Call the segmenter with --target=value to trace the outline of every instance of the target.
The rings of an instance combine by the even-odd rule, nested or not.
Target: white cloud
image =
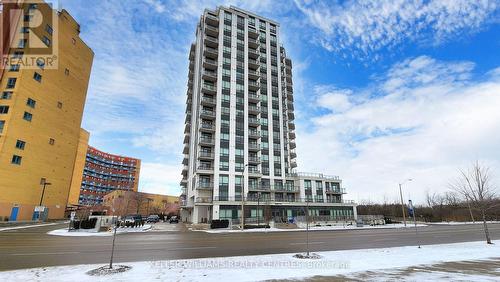
[[[361,55],[366,55],[383,47],[391,47],[408,40],[413,41],[418,39],[423,42],[430,42],[437,44],[450,38],[467,31],[472,32],[479,30],[482,24],[489,20],[499,6],[498,1],[490,0],[479,1],[459,0],[448,1],[434,0],[427,1],[411,0],[371,1],[367,0],[353,1],[348,1],[341,4],[330,1],[315,1],[295,0],[296,5],[306,16],[309,23],[322,32],[315,35],[318,43],[329,51],[335,50],[341,52],[347,49],[352,50],[343,54],[351,54],[355,57]]]
[[[317,115],[313,120],[314,130],[305,131],[299,127],[297,133],[299,169],[341,175],[352,199],[359,200],[364,199],[381,200],[385,197],[397,199],[397,183],[406,178],[415,178],[414,182],[407,184],[407,194],[422,201],[425,190],[443,191],[448,189],[447,184],[456,174],[458,169],[468,165],[476,159],[484,160],[495,169],[500,169],[500,153],[498,149],[500,126],[500,77],[497,70],[490,71],[484,80],[478,81],[471,80],[472,62],[440,62],[428,57],[423,56],[403,61],[393,66],[383,78],[379,78],[368,89],[352,90],[352,96],[364,97],[338,111],[345,102],[346,97],[351,95],[350,90],[340,91],[349,94],[335,93],[332,102],[328,87],[318,88],[327,92],[321,107],[330,109],[329,113]],[[366,96],[363,92],[369,92],[372,96]]]
[[[162,163],[148,162],[144,162],[141,164],[140,183],[139,191],[143,192],[159,194],[166,194],[175,196],[180,195],[179,183],[180,179],[180,172],[182,169],[182,165],[169,165]]]

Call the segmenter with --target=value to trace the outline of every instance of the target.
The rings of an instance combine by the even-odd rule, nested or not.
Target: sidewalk
[[[17,226],[5,227],[0,227],[0,232],[3,231],[14,230],[19,229],[23,229],[28,228],[46,226],[55,225],[63,223],[63,222],[42,223],[41,223],[27,222],[23,224],[14,224]]]

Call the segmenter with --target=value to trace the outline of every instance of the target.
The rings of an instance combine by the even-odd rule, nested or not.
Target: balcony
[[[184,144],[183,150],[183,154],[188,154],[189,152],[189,144]]]
[[[208,97],[203,96],[201,99],[201,104],[207,106],[215,106],[216,104],[216,100],[214,98]]]
[[[295,150],[291,150],[290,153],[290,157],[293,159],[297,157],[297,155]]]
[[[217,59],[218,55],[218,50],[216,48],[206,47],[204,49],[204,55],[208,58]]]
[[[325,190],[325,193],[328,194],[346,194],[346,192],[345,188],[329,188]]]
[[[248,133],[249,138],[258,138],[262,137],[260,135],[260,131],[256,130],[249,130]]]
[[[214,95],[217,94],[217,89],[215,85],[213,85],[205,83],[205,84],[202,85],[202,92],[206,94]]]
[[[248,97],[249,102],[260,102],[260,95],[256,94],[252,94],[250,93],[249,92]]]
[[[219,29],[216,27],[210,25],[206,25],[205,28],[205,33],[208,35],[215,37],[217,37],[219,33]]]
[[[185,134],[183,144],[188,144],[190,139],[190,134]]]
[[[215,124],[206,122],[202,122],[201,124],[200,122],[200,131],[205,132],[214,132],[215,130]]]
[[[203,73],[202,77],[205,81],[209,81],[216,82],[217,80],[217,73],[216,71],[212,71],[204,70]]]
[[[196,197],[195,199],[195,203],[198,204],[211,204],[213,200],[212,197]]]
[[[184,133],[187,134],[185,133],[190,133],[191,128],[191,124],[190,123],[186,123],[185,126],[185,127]]]
[[[250,185],[248,188],[249,191],[271,191],[271,186],[267,185],[268,186],[258,185]],[[255,197],[250,197],[246,199],[249,201],[255,201],[260,200],[261,201],[265,201],[265,198],[261,196],[260,199],[258,199],[259,197],[257,196]]]
[[[291,139],[295,139],[296,137],[295,131],[290,131],[289,134],[289,138]]]
[[[203,61],[203,67],[205,67],[207,69],[216,70],[218,65],[217,66],[217,61],[212,59],[206,58]]]
[[[291,168],[296,168],[297,166],[297,164],[295,160],[292,160],[290,163]]]
[[[257,164],[261,162],[260,158],[257,156],[250,156],[248,160],[249,163]]]
[[[293,88],[291,84],[287,84],[286,88],[288,92],[293,93]]]
[[[205,35],[204,39],[205,45],[209,47],[216,48],[218,47],[218,38],[216,37]]]
[[[248,78],[256,80],[260,78],[260,72],[255,70],[248,70]]]
[[[206,14],[205,15],[205,23],[206,23],[213,26],[218,27],[219,25],[219,19],[218,17],[208,13]]]
[[[288,119],[290,120],[294,120],[295,117],[293,111],[288,111]]]
[[[257,168],[253,168],[249,167],[248,170],[249,175],[254,176],[260,176],[262,174],[261,171]]]
[[[200,151],[198,155],[198,159],[200,159],[213,160],[214,158],[214,153],[212,152]]]
[[[258,126],[260,125],[260,119],[258,118],[250,118],[249,117],[248,122],[249,125]]]
[[[290,110],[294,110],[294,106],[292,102],[288,102],[287,104],[287,108]]]
[[[289,129],[291,130],[295,130],[295,123],[294,125],[293,121],[289,121],[288,124]]]
[[[277,192],[285,192],[298,193],[300,192],[300,188],[299,186],[285,185],[275,185],[274,187],[273,185],[273,190]]]
[[[259,114],[261,110],[262,109],[258,106],[249,106],[248,108],[248,112],[254,114]]]
[[[290,149],[295,149],[296,148],[296,144],[295,141],[290,141],[289,143]]]
[[[248,59],[248,64],[249,68],[254,69],[252,70],[257,70],[259,68],[260,64],[260,62],[254,59]]]
[[[199,190],[213,190],[214,186],[213,182],[205,182],[199,181],[197,184],[196,189]]]
[[[197,168],[198,172],[203,173],[209,173],[213,172],[213,167],[212,165],[200,164],[199,164]]]
[[[258,48],[259,44],[259,41],[257,39],[253,38],[248,38],[248,43],[249,47],[254,48]]]
[[[253,49],[248,49],[248,57],[251,58],[255,59],[259,58],[260,54],[259,52]]]
[[[248,86],[249,90],[252,90],[257,91],[260,87],[260,83],[256,81],[249,80],[248,82]]]
[[[214,138],[200,137],[199,142],[200,145],[204,145],[211,146],[215,145],[215,141]]]
[[[257,143],[249,143],[248,146],[248,150],[251,151],[260,151],[260,145]]]
[[[185,156],[183,159],[182,164],[184,165],[188,165],[189,159],[189,158]]]
[[[200,117],[206,119],[211,119],[211,120],[215,119],[216,115],[214,111],[206,110],[201,110],[200,113]]]
[[[254,29],[250,29],[249,27],[248,32],[248,37],[252,39],[257,39],[259,35],[259,33]]]

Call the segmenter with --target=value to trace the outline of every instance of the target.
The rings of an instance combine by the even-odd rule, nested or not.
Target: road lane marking
[[[288,243],[291,245],[300,245],[307,244],[306,242],[303,242],[299,243]],[[326,242],[309,242],[309,244],[323,244]]]
[[[214,249],[217,247],[184,247],[184,248],[168,249],[166,250],[168,251],[185,250],[190,250],[207,249]]]
[[[74,254],[78,254],[81,252],[46,252],[44,253],[25,253],[11,254],[9,255],[16,256],[23,256],[40,255],[57,255]]]

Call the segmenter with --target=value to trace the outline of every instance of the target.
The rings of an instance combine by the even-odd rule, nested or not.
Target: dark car
[[[129,227],[137,226],[142,224],[143,220],[141,215],[127,215],[122,221],[124,226]]]
[[[177,216],[173,216],[169,219],[169,223],[171,224],[173,223],[177,223],[179,222],[179,218]]]
[[[154,223],[159,222],[160,218],[158,215],[151,215],[147,217],[146,222],[150,223]]]

